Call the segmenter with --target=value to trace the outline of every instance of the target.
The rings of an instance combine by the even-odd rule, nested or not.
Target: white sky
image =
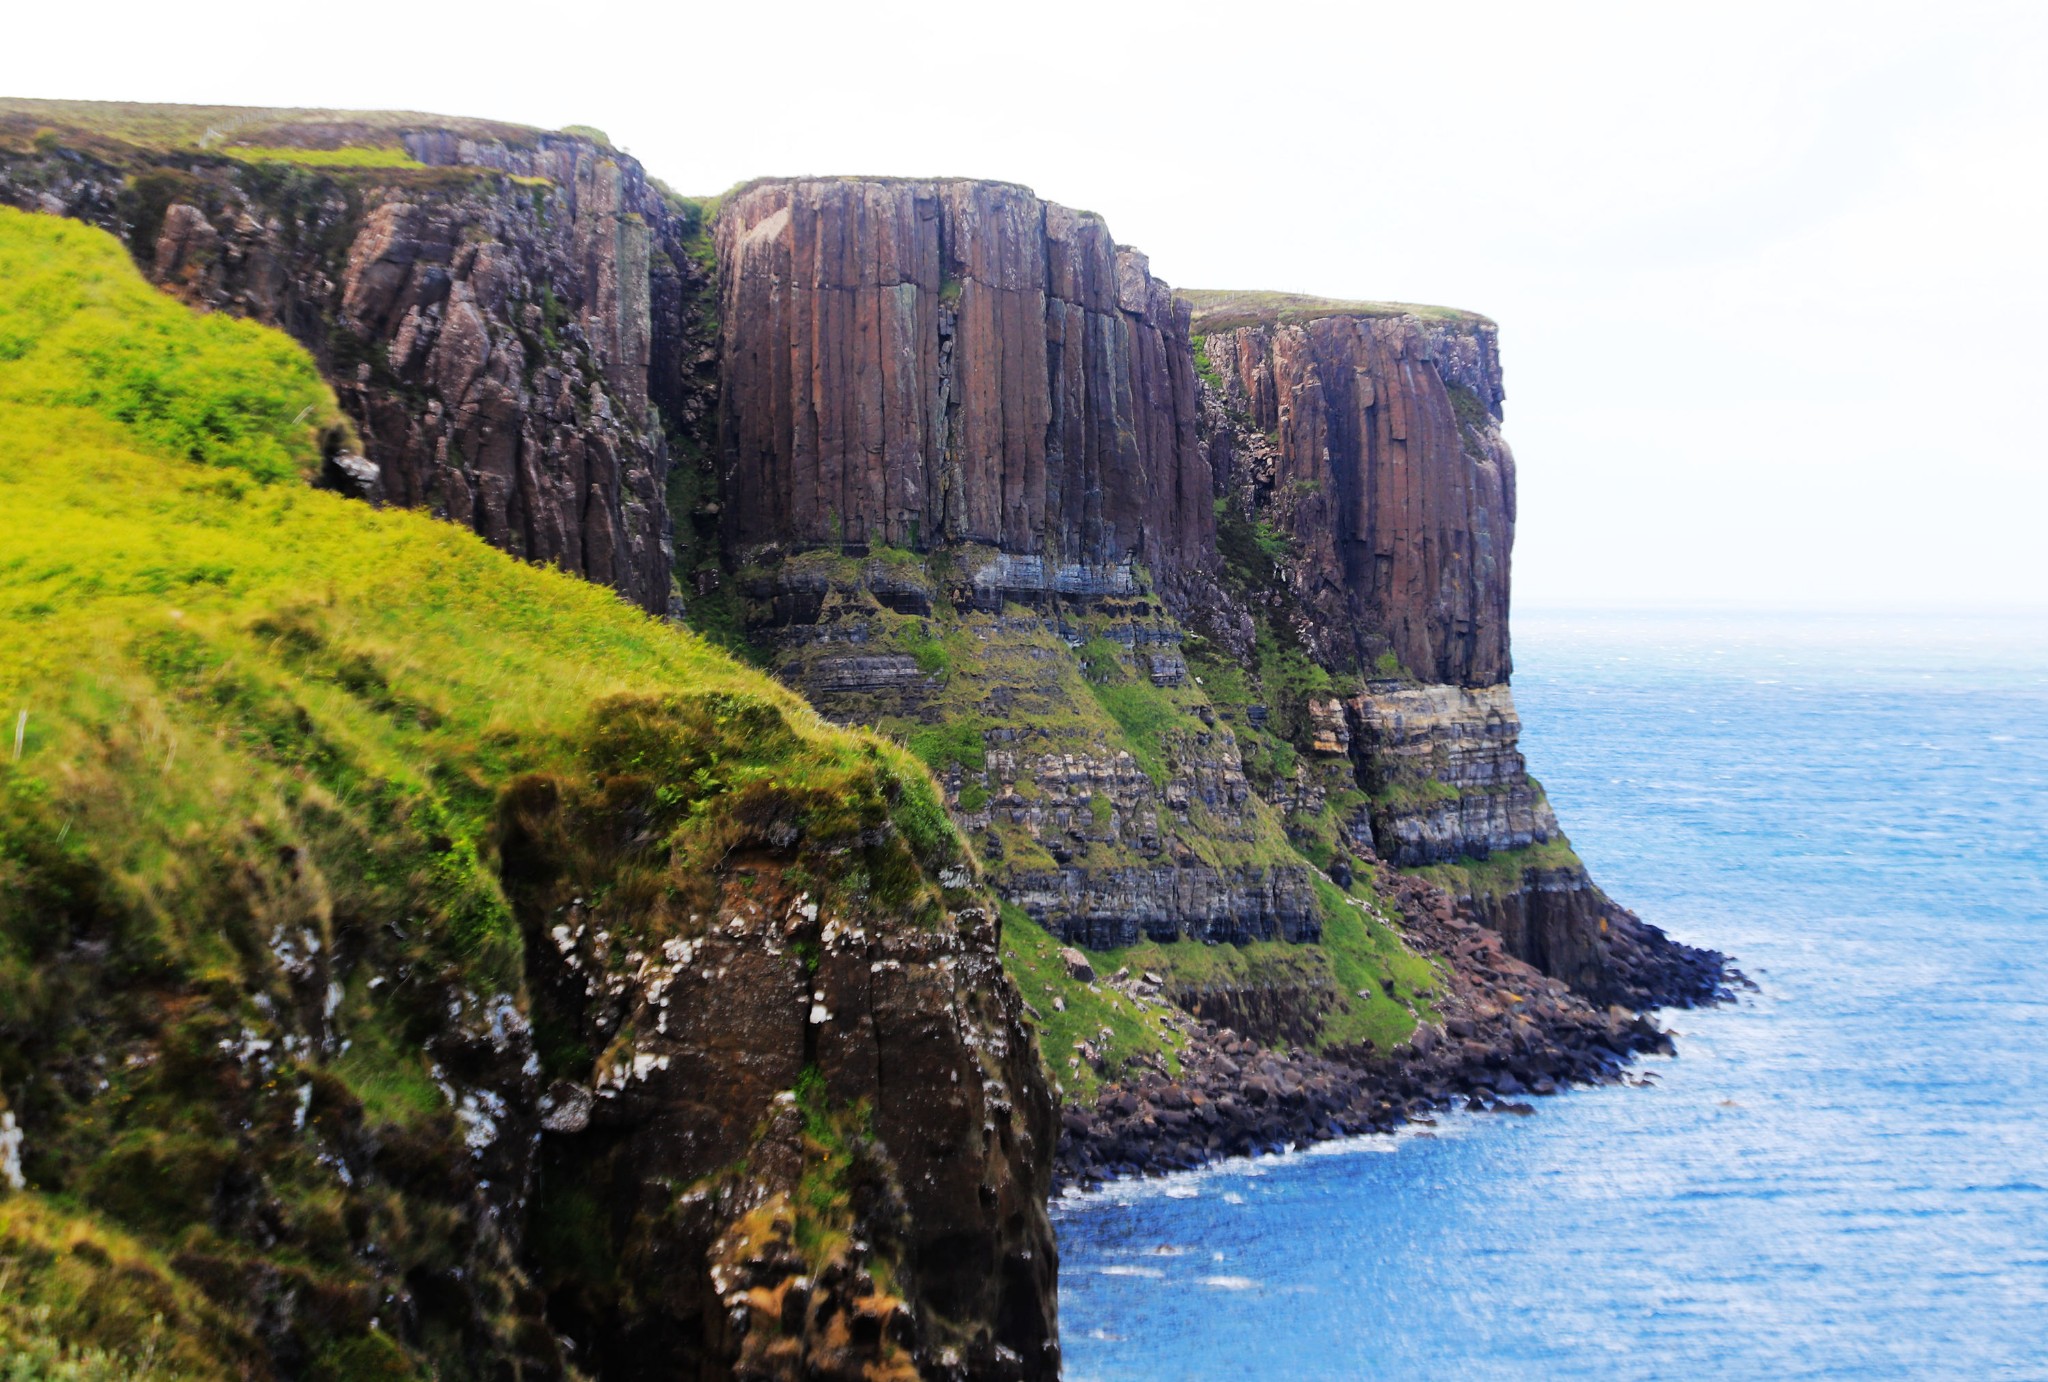
[[[771,172],[957,173],[1024,181],[1049,198],[1098,211],[1175,285],[1271,288],[1468,306],[1502,323],[1509,435],[1522,467],[1517,605],[2048,606],[2048,477],[2041,428],[2048,287],[2048,9],[2039,3],[1661,4],[1094,3],[746,5],[368,3],[256,7],[211,24],[186,7],[101,2],[84,11],[44,4],[8,19],[7,95],[424,109],[533,123],[598,125],[679,190],[705,192]]]

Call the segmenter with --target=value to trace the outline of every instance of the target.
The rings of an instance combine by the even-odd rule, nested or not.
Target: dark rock
[[[912,546],[941,541],[989,544],[1008,557],[1024,586],[1109,594],[1114,567],[1138,559],[1162,573],[1204,560],[1215,544],[1208,465],[1194,438],[1198,409],[1184,307],[1149,274],[1144,256],[1116,246],[1101,220],[1040,201],[1024,188],[990,182],[835,179],[755,182],[724,199],[716,231],[724,288],[722,450],[734,552],[856,541]]]
[[[375,496],[344,466],[329,487],[395,504],[430,508],[514,553],[605,583],[655,613],[669,611],[672,553],[666,494],[668,447],[650,407],[678,420],[706,411],[695,298],[709,290],[708,274],[685,249],[693,230],[630,158],[578,136],[540,133],[482,140],[422,128],[406,135],[415,156],[436,171],[303,169],[287,180],[212,153],[120,147],[80,134],[81,149],[0,154],[0,203],[68,214],[124,235],[146,276],[190,303],[275,325],[297,338],[320,363],[377,471]],[[154,227],[134,219],[137,182],[177,188]]]
[[[338,451],[325,457],[319,479],[320,487],[373,504],[382,501],[381,467],[363,457],[349,452]]]

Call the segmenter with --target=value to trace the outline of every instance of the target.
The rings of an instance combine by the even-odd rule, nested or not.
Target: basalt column
[[[828,180],[757,182],[727,199],[716,227],[723,295],[722,438],[731,551],[744,562],[762,550],[880,544],[923,550],[940,543],[979,544],[1058,572],[1141,560],[1163,576],[1213,550],[1212,483],[1194,436],[1198,410],[1187,340],[1188,309],[1150,275],[1143,255],[1116,246],[1100,218],[1043,202],[1022,187],[983,181]]]
[[[1516,744],[1520,725],[1509,687],[1509,566],[1515,518],[1514,459],[1500,433],[1502,384],[1495,324],[1467,313],[1255,295],[1191,293],[1210,395],[1208,437],[1221,493],[1286,537],[1287,555],[1278,561],[1293,611],[1292,628],[1326,669],[1354,677],[1357,693],[1311,707],[1322,727],[1315,750],[1349,758],[1348,784],[1368,798],[1342,826],[1353,847],[1405,868],[1430,870],[1471,915],[1500,931],[1512,952],[1596,998],[1646,1004],[1670,996],[1677,948],[1601,894],[1571,850]]]

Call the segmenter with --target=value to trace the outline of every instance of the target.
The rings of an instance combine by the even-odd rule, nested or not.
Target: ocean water
[[[1428,1136],[1361,1139],[1060,1203],[1062,1332],[1070,1379],[2048,1377],[2048,619],[1553,614],[1516,617],[1516,686],[1527,754],[1579,850],[1610,893],[1681,938],[1729,951],[1760,987],[1732,1008],[1667,1014],[1680,1055],[1646,1062],[1650,1086],[1576,1091],[1541,1102],[1535,1118],[1458,1114]]]

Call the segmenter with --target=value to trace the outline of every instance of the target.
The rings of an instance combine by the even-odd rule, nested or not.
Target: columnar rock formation
[[[1210,477],[1195,441],[1198,408],[1187,340],[1188,309],[1149,273],[1144,255],[1115,245],[1101,219],[1041,201],[1024,188],[992,182],[827,179],[752,183],[725,199],[716,234],[723,281],[721,422],[731,549],[744,561],[764,547],[794,549],[851,543],[921,548],[940,542],[985,544],[1057,578],[1062,569],[1142,561],[1161,573],[1201,562],[1214,543]]]
[[[1006,183],[858,178],[761,180],[708,205],[672,196],[600,136],[403,115],[159,109],[139,143],[130,111],[0,100],[0,201],[114,229],[151,280],[190,303],[283,327],[317,357],[353,426],[333,425],[329,482],[365,498],[428,508],[533,561],[557,564],[761,657],[830,719],[881,728],[930,766],[976,867],[913,771],[870,793],[877,811],[821,844],[757,754],[792,728],[711,694],[685,738],[730,730],[714,753],[648,758],[635,729],[607,767],[525,774],[503,792],[486,855],[521,938],[522,973],[489,1001],[399,962],[423,928],[370,925],[303,966],[319,1041],[353,967],[390,971],[415,1007],[401,1053],[429,1052],[445,1145],[428,1156],[351,1125],[345,1164],[429,1188],[473,1242],[404,1290],[409,1309],[467,1319],[465,1340],[526,1339],[522,1376],[942,1377],[1056,1376],[1056,1252],[1044,1212],[1055,1120],[1045,1072],[1108,1090],[1119,1150],[1072,1165],[1126,1170],[1387,1121],[1440,1103],[1613,1075],[1623,1053],[1663,1041],[1643,1018],[1606,1009],[1712,997],[1721,958],[1675,945],[1603,896],[1579,865],[1517,747],[1507,623],[1515,496],[1494,325],[1463,313],[1246,294],[1175,294],[1100,221]],[[718,859],[641,866],[677,790],[734,796]],[[1101,950],[1178,939],[1104,981],[979,889],[984,874],[996,895],[1069,941]],[[1160,1032],[1180,1031],[1201,1100],[1169,1081]],[[300,680],[356,688],[359,658]],[[1155,1062],[1136,1076],[1104,1054],[1123,1041]],[[1322,1053],[1303,1087],[1279,1049]],[[209,1201],[257,1224],[255,1192]],[[649,929],[694,888],[685,926]],[[1235,1036],[1144,1007],[1163,999]],[[914,870],[887,850],[923,838]],[[300,850],[266,851],[297,878]]]
[[[825,179],[757,182],[725,198],[716,226],[722,300],[720,437],[725,537],[756,632],[775,648],[777,669],[832,715],[916,733],[918,725],[967,722],[984,728],[958,768],[935,763],[1010,898],[1067,937],[1100,947],[1187,936],[1206,940],[1311,939],[1320,929],[1308,874],[1246,786],[1233,739],[1191,722],[1149,773],[1105,738],[1115,730],[1081,677],[1071,648],[1092,637],[1124,651],[1095,663],[1096,676],[1184,688],[1179,629],[1155,600],[1201,588],[1214,561],[1214,485],[1197,433],[1200,408],[1187,332],[1188,310],[1097,217],[1041,201],[1022,187],[989,182]],[[965,654],[923,667],[914,653],[949,626]]]
[[[1481,317],[1434,311],[1427,317],[1390,309],[1246,310],[1244,294],[1194,293],[1206,357],[1223,397],[1271,444],[1263,457],[1236,454],[1226,438],[1218,448],[1227,485],[1257,489],[1295,545],[1291,582],[1313,620],[1317,650],[1329,665],[1357,671],[1389,653],[1407,673],[1425,682],[1484,687],[1506,682],[1510,667],[1508,631],[1509,563],[1515,516],[1513,458],[1497,430],[1503,396],[1495,325]]]
[[[1309,706],[1314,750],[1349,760],[1321,768],[1325,798],[1364,797],[1337,825],[1339,841],[1404,868],[1432,868],[1465,910],[1500,933],[1511,953],[1602,1001],[1662,1002],[1664,968],[1674,948],[1599,891],[1572,853],[1516,745],[1519,723],[1509,688],[1509,560],[1514,524],[1514,460],[1500,433],[1502,387],[1494,323],[1453,311],[1260,294],[1195,292],[1193,326],[1203,359],[1211,453],[1221,488],[1240,511],[1286,538],[1274,613],[1325,667],[1359,675],[1358,693]]]

